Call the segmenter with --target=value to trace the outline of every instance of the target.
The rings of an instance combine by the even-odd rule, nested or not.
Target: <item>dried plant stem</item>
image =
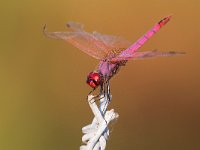
[[[80,147],[80,150],[105,150],[106,146],[106,142],[108,139],[109,135],[109,131],[108,126],[110,122],[118,118],[119,115],[115,112],[114,113],[114,109],[107,111],[107,107],[109,103],[108,101],[108,97],[107,96],[103,96],[103,94],[102,93],[100,100],[100,106],[98,107],[96,103],[97,102],[93,100],[94,96],[93,95],[89,95],[88,98],[88,102],[91,109],[95,117],[94,118],[91,124],[88,125],[82,128],[82,131],[84,134],[82,138],[83,143],[87,144]],[[111,95],[109,95],[110,97],[111,99]]]

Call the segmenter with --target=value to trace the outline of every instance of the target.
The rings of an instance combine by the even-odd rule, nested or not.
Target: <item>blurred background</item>
[[[199,68],[200,58],[200,32],[199,28],[200,20],[200,0],[156,0],[142,1],[125,0],[121,1],[111,0],[68,0],[64,1],[58,0],[49,1],[29,0],[20,0],[16,1],[2,1],[0,7],[1,29],[0,42],[0,123],[0,150],[70,150],[79,149],[82,135],[81,128],[91,122],[93,116],[86,100],[87,93],[92,89],[85,84],[87,74],[96,67],[98,61],[80,51],[64,41],[46,38],[41,31],[46,23],[49,31],[66,31],[65,25],[66,21],[74,21],[83,23],[87,31],[91,32],[95,30],[101,33],[122,36],[134,42],[157,22],[167,15],[173,14],[172,20],[148,42],[142,47],[141,51],[157,49],[163,51],[183,51],[188,54],[182,56],[131,61],[111,80],[111,90],[113,98],[110,108],[114,108],[120,116],[117,122],[114,126],[107,146],[107,150],[133,149],[138,150],[193,150],[200,149],[200,80],[200,72]]]

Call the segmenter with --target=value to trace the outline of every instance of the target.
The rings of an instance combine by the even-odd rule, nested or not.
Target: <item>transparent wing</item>
[[[163,56],[172,56],[176,55],[185,54],[184,52],[174,52],[176,51],[163,52],[155,50],[153,51],[137,52],[136,52],[132,54],[127,54],[123,56],[121,56],[117,58],[114,58],[110,61],[114,63],[115,62],[127,60],[134,59],[138,59],[149,58]]]
[[[72,21],[68,22],[67,22],[66,26],[72,31],[84,31],[84,25],[80,23],[70,22]]]
[[[70,32],[47,32],[46,29],[46,25],[44,28],[44,34],[48,37],[58,39],[62,39],[70,43],[79,49],[91,56],[97,59],[104,59],[110,55],[114,53],[114,54],[118,53],[118,54],[123,50],[130,46],[132,44],[131,43],[120,37],[109,35],[105,35],[95,32],[94,32],[91,34],[87,32],[84,31],[84,27],[82,24],[73,22],[69,22],[65,25],[69,28]]]
[[[160,30],[162,26],[163,26],[170,20],[171,16],[169,16],[164,18],[156,24],[140,38],[133,44],[128,48],[120,53],[118,57],[120,57],[124,55],[132,55],[134,53],[143,45],[158,31]]]
[[[69,22],[67,25],[67,27],[72,31],[70,32],[48,32],[46,31],[46,27],[44,27],[44,34],[48,37],[57,39],[61,39],[66,41],[70,43],[77,48],[81,50],[87,54],[97,59],[101,59],[105,58],[108,54],[108,49],[107,45],[103,43],[103,42],[96,38],[91,34],[87,33],[88,32],[83,31],[83,27],[82,25],[77,23]]]
[[[118,54],[122,51],[127,48],[131,45],[131,42],[128,41],[122,37],[110,35],[104,35],[95,31],[94,33],[93,31],[93,36],[94,36],[98,39],[100,40],[110,48],[107,50],[111,53]]]

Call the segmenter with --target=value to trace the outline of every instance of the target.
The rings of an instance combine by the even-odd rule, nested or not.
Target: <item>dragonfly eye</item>
[[[87,81],[86,82],[90,87],[95,88],[99,86],[101,82],[101,79],[99,73],[92,72],[88,74],[90,75],[87,76]]]

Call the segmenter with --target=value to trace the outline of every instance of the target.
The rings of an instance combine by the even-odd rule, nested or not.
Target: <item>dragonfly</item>
[[[109,93],[110,89],[108,88],[109,84],[109,80],[115,75],[116,75],[120,68],[126,64],[128,60],[140,59],[152,57],[165,56],[172,56],[180,54],[183,54],[183,52],[179,52],[171,51],[164,52],[155,50],[150,51],[138,52],[139,49],[157,32],[165,25],[169,22],[172,16],[167,16],[162,19],[158,22],[149,30],[134,43],[133,44],[122,37],[110,35],[106,35],[99,33],[95,31],[91,33],[86,32],[83,25],[79,23],[71,22],[67,22],[66,27],[71,31],[65,32],[48,32],[45,24],[43,32],[48,37],[56,39],[61,39],[68,42],[77,48],[94,58],[100,61],[96,69],[88,74],[86,82],[93,90],[89,94],[93,92],[96,88],[100,86],[100,91],[103,91],[103,93]]]

